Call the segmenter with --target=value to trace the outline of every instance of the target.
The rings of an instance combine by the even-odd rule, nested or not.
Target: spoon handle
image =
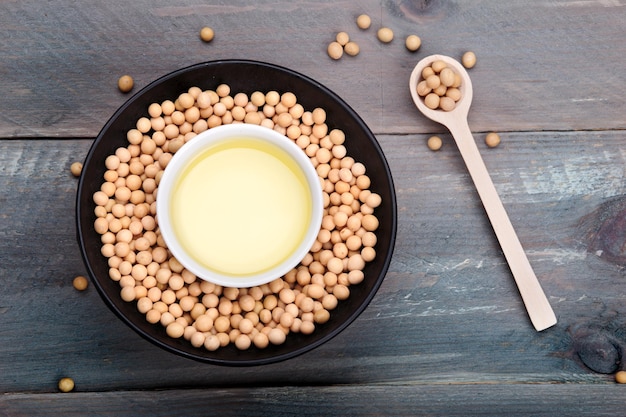
[[[448,126],[455,140],[475,185],[510,268],[531,321],[537,331],[541,331],[554,325],[557,321],[554,313],[538,281],[499,197],[477,147],[466,120],[466,118]]]

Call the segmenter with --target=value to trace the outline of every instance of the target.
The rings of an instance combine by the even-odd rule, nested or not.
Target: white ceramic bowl
[[[212,128],[199,134],[180,148],[168,164],[159,183],[157,198],[157,219],[160,231],[166,244],[173,255],[183,266],[198,277],[225,287],[250,287],[264,284],[282,276],[298,265],[311,248],[319,232],[323,214],[323,198],[319,177],[308,156],[289,138],[269,128],[248,124],[232,124]]]

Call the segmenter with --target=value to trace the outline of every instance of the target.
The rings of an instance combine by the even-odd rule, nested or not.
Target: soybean
[[[336,42],[340,44],[342,47],[346,45],[350,40],[350,38],[347,32],[341,31],[343,32],[338,32],[336,36]]]
[[[88,280],[83,276],[76,276],[73,280],[73,286],[76,290],[81,291],[83,291],[87,289],[88,285]]]
[[[357,26],[361,29],[364,30],[368,29],[371,25],[371,18],[366,14],[362,14],[357,17],[356,22]]]
[[[432,136],[428,139],[427,144],[428,148],[433,151],[437,151],[441,149],[443,142],[442,144],[442,139],[438,136]]]
[[[394,36],[393,30],[387,27],[381,27],[377,32],[377,36],[379,40],[380,41],[384,43],[389,43],[393,40]]]
[[[487,146],[491,148],[496,147],[500,144],[501,140],[500,136],[495,132],[489,132],[485,137],[485,142]]]
[[[405,41],[405,45],[407,49],[411,52],[414,52],[418,50],[421,46],[421,40],[419,36],[415,35],[408,35]]]
[[[83,164],[80,162],[75,162],[71,164],[70,169],[71,173],[76,177],[78,177],[80,176],[82,172]]]
[[[339,42],[335,41],[334,41],[329,44],[327,48],[327,52],[330,58],[336,60],[340,59],[343,54],[343,47]]]
[[[212,28],[208,27],[203,27],[200,31],[200,37],[203,42],[211,42],[214,38],[214,31]]]
[[[61,392],[70,392],[74,390],[75,384],[72,378],[66,377],[62,377],[58,382],[58,387]]]
[[[477,59],[475,53],[471,51],[467,51],[469,52],[465,52],[462,56],[462,63],[465,68],[470,69],[474,67],[476,63]]]
[[[350,41],[344,46],[344,50],[347,54],[351,56],[355,56],[359,54],[360,50],[360,49],[359,45],[355,42],[354,41]]]
[[[132,77],[129,75],[122,75],[118,80],[118,86],[119,90],[123,93],[127,93],[131,91],[134,85],[134,81]]]

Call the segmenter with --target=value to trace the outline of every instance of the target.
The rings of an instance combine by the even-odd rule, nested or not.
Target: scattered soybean
[[[131,91],[132,90],[134,85],[134,81],[132,77],[129,75],[122,75],[118,80],[118,86],[119,90],[123,93],[127,93]]]
[[[421,46],[421,40],[419,36],[415,35],[408,35],[405,41],[405,45],[407,49],[411,52],[414,52],[418,50]]]
[[[370,28],[371,24],[371,18],[366,14],[362,14],[357,17],[356,22],[357,25],[360,29],[365,30]]]
[[[442,139],[438,136],[431,136],[427,141],[427,145],[429,149],[433,151],[437,151],[441,149],[442,145]]]
[[[337,60],[341,58],[343,54],[343,47],[340,43],[336,41],[332,41],[328,46],[327,48],[327,52],[330,58]]]
[[[58,389],[62,392],[66,392],[64,393],[71,392],[75,387],[75,385],[74,380],[68,377],[62,377],[58,382]]]
[[[200,39],[204,42],[211,42],[214,38],[215,34],[213,29],[205,26],[200,31]]]
[[[79,177],[80,176],[82,172],[83,164],[80,162],[73,162],[70,167],[70,171],[75,177]]]
[[[393,40],[394,36],[393,30],[387,27],[381,27],[377,32],[377,36],[379,40],[380,41],[384,43],[389,43]]]
[[[88,285],[88,280],[83,276],[76,276],[73,280],[73,287],[77,290],[79,291],[83,291],[87,289]]]
[[[485,142],[488,147],[492,148],[496,147],[500,144],[501,140],[500,135],[495,132],[489,132],[485,137]]]
[[[477,59],[475,53],[471,51],[466,51],[462,56],[462,63],[465,68],[470,69],[474,67],[476,63]]]
[[[360,50],[360,49],[359,45],[355,42],[354,41],[350,41],[344,46],[344,50],[347,54],[351,56],[355,56],[359,54]]]
[[[349,34],[347,32],[343,31],[339,32],[338,32],[336,36],[336,42],[338,42],[342,47],[346,45],[350,40]]]

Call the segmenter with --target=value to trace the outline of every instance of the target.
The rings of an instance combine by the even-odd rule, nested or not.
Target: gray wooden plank
[[[623,413],[623,387],[585,384],[575,385],[516,385],[384,385],[378,385],[333,386],[325,387],[314,386],[214,389],[187,389],[155,391],[125,391],[94,393],[41,394],[5,394],[0,396],[0,415],[13,417],[39,415],[58,416],[110,415],[121,416],[169,416],[173,413],[190,417],[211,415],[238,416],[296,415],[301,416],[339,415],[346,416],[424,416],[443,415],[452,417],[487,416],[548,416],[612,417]]]
[[[161,0],[150,2],[96,1],[48,3],[28,0],[0,2],[0,92],[9,99],[0,102],[0,137],[93,137],[126,97],[116,89],[117,78],[126,72],[134,76],[137,90],[166,73],[197,62],[216,59],[243,58],[272,62],[302,72],[333,89],[358,111],[376,133],[421,133],[443,130],[417,114],[406,87],[411,69],[420,58],[436,52],[458,57],[466,50],[475,50],[479,64],[470,72],[474,82],[474,104],[469,121],[475,131],[574,130],[625,129],[624,100],[626,86],[626,48],[622,35],[626,9],[621,2],[567,1],[380,2],[373,0],[358,2],[256,2],[232,1],[227,4],[199,4],[185,0],[175,4]],[[326,54],[326,46],[338,31],[346,29],[361,46],[361,54],[332,62]],[[374,35],[380,25],[390,26],[397,36],[390,45],[382,45]],[[414,32],[422,38],[423,47],[414,55],[403,47],[404,37]],[[366,32],[356,29],[355,16],[364,12],[373,16],[372,28]],[[198,40],[199,29],[208,24],[216,30],[215,41],[206,45]]]
[[[91,140],[0,140],[0,330],[0,391],[13,393],[55,391],[58,378],[72,376],[81,391],[168,389],[182,386],[313,385],[401,383],[408,384],[588,383],[606,385],[613,378],[586,368],[577,351],[603,362],[595,342],[610,340],[615,350],[624,343],[623,253],[608,259],[607,254],[617,243],[598,232],[613,219],[619,220],[624,206],[624,167],[626,152],[622,131],[600,132],[505,133],[501,147],[481,150],[532,264],[559,318],[558,326],[538,334],[532,329],[485,215],[460,158],[448,136],[441,152],[433,153],[424,146],[427,135],[378,135],[393,171],[398,195],[399,233],[394,258],[385,282],[368,308],[348,329],[325,345],[298,358],[264,367],[234,369],[199,364],[160,350],[130,331],[109,312],[92,286],[82,294],[71,287],[72,277],[85,273],[75,237],[74,208],[76,181],[69,173],[69,164],[85,156]]]

